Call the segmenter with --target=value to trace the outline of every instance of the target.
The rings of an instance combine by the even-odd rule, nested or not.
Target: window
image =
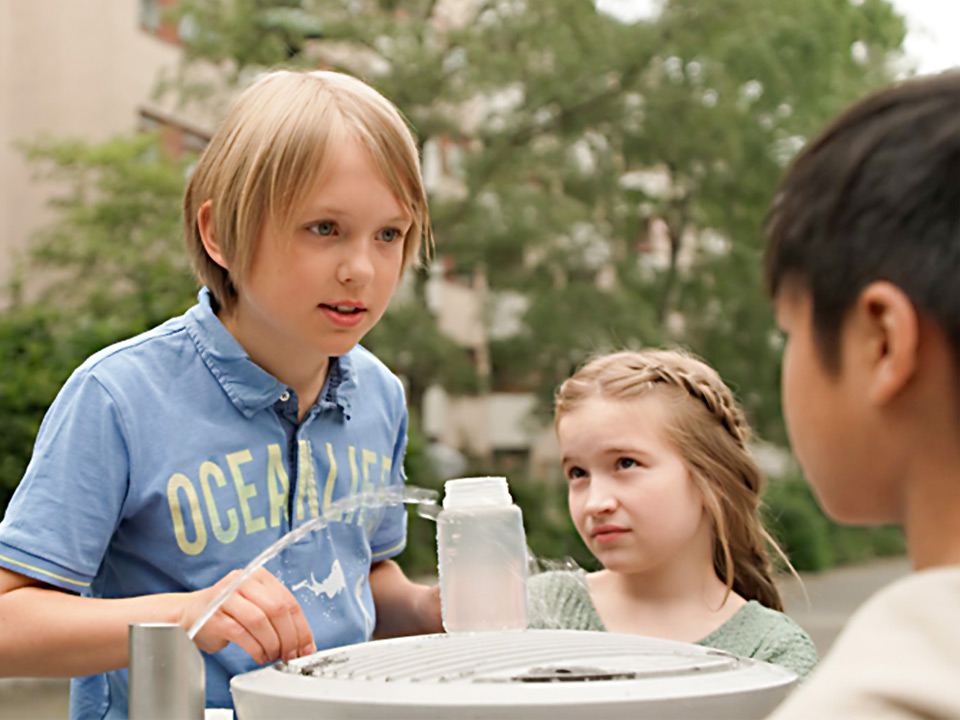
[[[154,33],[159,31],[161,24],[161,16],[159,0],[140,0],[139,5],[139,18],[140,24],[144,29]]]

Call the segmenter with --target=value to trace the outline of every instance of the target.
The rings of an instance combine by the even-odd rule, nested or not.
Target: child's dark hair
[[[885,280],[897,285],[923,314],[934,321],[945,334],[960,363],[960,70],[941,74],[911,80],[869,96],[843,113],[796,158],[781,184],[767,221],[766,283],[770,297],[776,297],[785,280],[797,280],[811,295],[816,336],[825,364],[835,369],[838,359],[838,338],[841,325],[860,292],[872,281]]]

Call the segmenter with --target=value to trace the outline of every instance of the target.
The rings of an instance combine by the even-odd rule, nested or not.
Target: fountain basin
[[[784,668],[696,645],[634,635],[563,630],[516,630],[488,632],[441,634],[381,640],[318,652],[290,663],[264,668],[232,678],[231,689],[239,720],[273,717],[288,719],[425,720],[458,718],[523,720],[540,718],[560,720],[593,716],[611,720],[702,718],[762,719],[784,698],[798,677]]]

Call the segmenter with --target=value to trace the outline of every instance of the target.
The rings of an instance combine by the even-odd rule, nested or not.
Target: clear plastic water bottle
[[[443,507],[437,519],[439,578],[443,623],[447,632],[524,629],[527,622],[526,594],[527,552],[521,510],[513,503],[505,477],[479,477],[449,480],[445,484]]]

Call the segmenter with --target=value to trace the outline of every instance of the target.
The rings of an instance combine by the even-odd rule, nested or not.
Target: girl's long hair
[[[783,611],[783,602],[773,579],[768,547],[772,547],[795,574],[785,555],[764,527],[759,514],[764,477],[747,447],[751,431],[731,391],[712,368],[684,351],[645,349],[640,351],[622,351],[602,356],[590,361],[562,384],[555,399],[555,424],[566,414],[593,396],[628,401],[652,394],[663,402],[670,419],[664,430],[666,438],[680,454],[701,493],[715,531],[713,563],[717,577],[731,590],[748,600],[753,599],[770,608]]]

